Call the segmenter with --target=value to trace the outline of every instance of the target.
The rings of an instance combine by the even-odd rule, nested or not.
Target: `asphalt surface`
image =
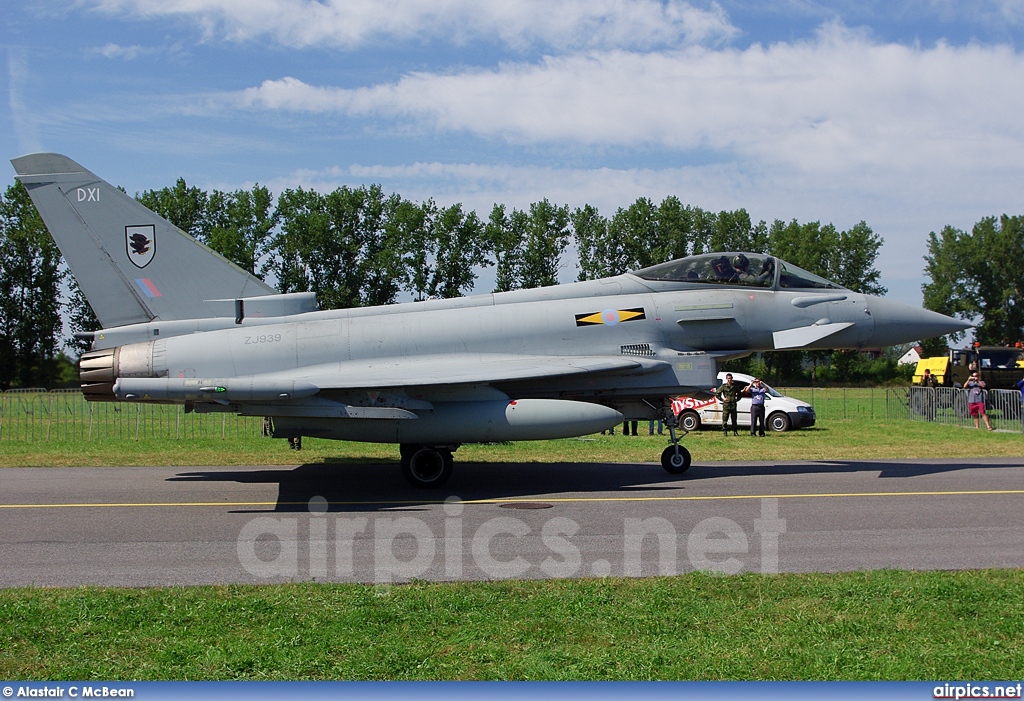
[[[272,468],[0,468],[0,587],[104,585],[151,586],[322,580],[373,582],[677,574],[697,569],[733,572],[797,572],[878,569],[957,569],[1024,567],[1024,458],[1011,459],[728,463],[698,464],[681,477],[666,474],[657,464],[459,464],[450,482],[441,491],[419,491],[405,485],[396,465],[350,463]]]

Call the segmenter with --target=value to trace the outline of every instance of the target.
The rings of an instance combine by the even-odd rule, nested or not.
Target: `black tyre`
[[[699,430],[701,424],[699,416],[696,412],[690,411],[684,411],[679,418],[679,426],[685,431],[689,432]]]
[[[437,488],[442,486],[449,478],[453,469],[453,459],[450,451],[427,447],[422,447],[417,450],[403,457],[401,463],[403,476],[414,487],[424,489]]]
[[[682,446],[670,446],[662,452],[661,461],[663,468],[668,472],[672,474],[681,474],[685,472],[689,469],[691,462],[691,456],[688,450]]]
[[[777,412],[768,417],[767,424],[769,430],[777,432],[783,432],[789,430],[791,425],[789,417],[785,413]]]

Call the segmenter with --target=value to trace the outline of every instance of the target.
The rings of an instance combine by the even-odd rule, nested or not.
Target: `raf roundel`
[[[646,318],[643,307],[629,309],[616,309],[612,308],[597,312],[593,312],[575,315],[576,326],[594,326],[599,325],[610,326],[614,326],[621,322],[637,320],[642,320]]]

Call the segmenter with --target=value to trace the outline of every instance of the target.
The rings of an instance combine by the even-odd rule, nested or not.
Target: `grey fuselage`
[[[671,398],[709,391],[716,383],[717,362],[758,351],[880,347],[961,331],[967,324],[935,313],[848,290],[766,253],[738,252],[702,253],[603,280],[469,297],[345,310],[317,311],[313,292],[278,293],[63,154],[38,153],[11,161],[104,329],[78,335],[92,339],[94,349],[80,358],[81,387],[89,400],[179,403],[194,411],[223,411],[272,418],[274,435],[300,435],[421,445],[576,436],[603,430],[626,418],[667,418],[672,426]]]
[[[416,401],[430,403],[432,411],[418,411],[418,418],[457,421],[451,413],[456,406],[498,399],[548,398],[593,402],[613,408],[627,418],[657,418],[663,398],[704,392],[715,384],[716,360],[774,348],[773,332],[827,321],[852,323],[819,347],[861,347],[870,342],[876,330],[867,296],[845,291],[782,290],[646,280],[627,274],[609,279],[448,300],[433,300],[379,307],[313,312],[283,318],[219,319],[226,328],[166,338],[168,330],[190,322],[153,323],[113,330],[117,336],[146,333],[153,340],[120,348],[122,358],[136,358],[120,365],[118,377],[199,378],[206,384],[247,376],[271,381],[271,395],[288,383],[307,383],[319,389],[318,397],[351,405],[366,404],[363,393],[389,392],[389,406],[417,408]],[[256,404],[256,410],[234,402],[198,402],[197,409],[278,415],[280,426],[292,426],[295,433],[373,441],[402,442],[392,426],[373,418],[290,418],[280,403]],[[538,364],[582,357],[632,360],[634,367],[537,378],[502,375],[508,364],[531,358]],[[613,323],[578,322],[610,310],[641,310],[642,314]],[[430,420],[416,422],[417,440],[426,441],[440,429]],[[452,365],[463,367],[470,376],[464,382]],[[451,425],[440,433],[453,436]],[[334,389],[325,378],[337,378]]]

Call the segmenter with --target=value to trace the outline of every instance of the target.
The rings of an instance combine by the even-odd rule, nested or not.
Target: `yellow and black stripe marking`
[[[576,324],[578,327],[583,326],[605,325],[612,326],[622,322],[638,320],[642,320],[646,318],[643,307],[623,310],[607,309],[602,311],[575,315]]]

